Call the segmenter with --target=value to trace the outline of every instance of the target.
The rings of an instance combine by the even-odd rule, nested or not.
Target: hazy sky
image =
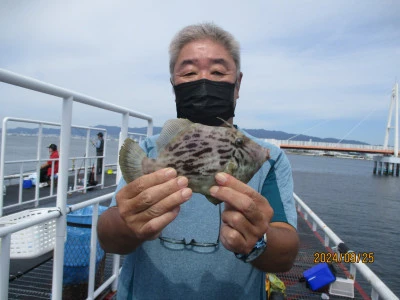
[[[2,0],[0,6],[0,67],[15,72],[153,116],[155,126],[162,126],[167,119],[176,117],[174,97],[169,79],[168,62],[168,45],[174,34],[184,26],[199,22],[212,21],[234,34],[241,44],[243,78],[234,122],[243,128],[262,128],[270,130],[280,130],[295,134],[303,133],[315,136],[354,139],[374,144],[383,144],[391,91],[396,80],[400,79],[400,1],[242,1],[187,1],[36,1]],[[7,116],[61,122],[61,103],[60,99],[0,83],[0,120]],[[119,115],[108,113],[77,103],[74,107],[73,123],[77,125],[120,125],[121,119]],[[145,126],[144,122],[130,121],[130,127]]]

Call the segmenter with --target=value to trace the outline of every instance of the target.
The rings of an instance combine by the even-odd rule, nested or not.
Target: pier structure
[[[392,175],[399,176],[400,172],[400,158],[398,154],[399,150],[399,111],[398,88],[398,83],[396,83],[392,90],[389,112],[388,119],[385,136],[384,145],[384,149],[388,148],[389,137],[391,129],[394,129],[394,150],[393,155],[378,155],[373,157],[374,163],[373,173],[376,174]],[[392,118],[394,112],[394,124],[392,127]]]

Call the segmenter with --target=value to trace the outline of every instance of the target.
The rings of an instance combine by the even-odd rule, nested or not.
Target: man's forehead
[[[180,68],[189,65],[197,65],[205,62],[209,64],[219,64],[228,67],[232,64],[235,66],[235,64],[230,52],[221,43],[211,40],[208,39],[204,40],[197,40],[190,42],[183,46],[178,56],[176,63],[176,67]]]

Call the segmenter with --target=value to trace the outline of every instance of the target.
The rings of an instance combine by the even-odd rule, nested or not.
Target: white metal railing
[[[342,148],[353,148],[363,150],[389,150],[393,151],[393,147],[389,146],[385,148],[383,146],[371,145],[350,144],[334,143],[317,142],[307,141],[301,141],[285,140],[267,139],[263,139],[268,142],[269,142],[278,146],[282,145],[303,146],[308,146],[308,147],[312,146],[316,147],[333,148],[341,149]]]
[[[359,262],[355,263],[350,263],[350,273],[354,279],[356,276],[356,272],[359,271],[363,278],[372,286],[371,295],[371,300],[385,299],[392,300],[399,299],[381,280],[369,267],[360,260]],[[297,209],[299,212],[303,212],[305,220],[308,220],[308,216],[312,219],[310,221],[312,224],[312,230],[316,232],[317,227],[324,232],[324,237],[325,247],[329,247],[331,240],[335,248],[336,247],[343,242],[312,210],[300,199],[300,197],[293,193],[294,198],[297,204]]]
[[[88,299],[94,299],[113,283],[113,281],[117,280],[119,269],[119,263],[120,259],[118,255],[113,255],[113,274],[106,280],[107,284],[101,285],[98,289],[94,289],[97,242],[97,231],[98,209],[100,203],[111,199],[113,192],[105,195],[67,207],[67,213],[68,213],[93,205],[91,236],[91,247],[89,268],[88,291]],[[61,217],[61,212],[58,207],[47,208],[47,213],[43,213],[42,215],[22,221],[18,223],[0,228],[1,248],[1,253],[0,260],[2,271],[0,274],[0,299],[7,299],[8,295],[9,274],[10,260],[11,234],[38,224],[56,219]],[[53,282],[53,286],[58,283]]]
[[[30,199],[24,202],[24,204],[34,202],[36,207],[38,205],[40,200],[43,200],[53,196],[54,178],[54,163],[57,159],[42,158],[41,155],[42,150],[43,128],[44,125],[58,127],[62,125],[58,123],[41,121],[37,120],[7,117],[3,119],[2,136],[0,163],[0,174],[4,174],[0,178],[0,187],[4,186],[4,181],[8,178],[12,178],[5,175],[5,165],[20,165],[19,180],[19,184],[18,203],[7,206],[4,206],[4,196],[2,192],[0,195],[0,216],[2,216],[4,208],[17,206],[22,204],[22,187],[24,175],[22,175],[27,173],[24,169],[24,164],[30,163],[36,165],[35,170],[37,177],[40,175],[40,166],[43,161],[52,161],[52,170],[50,186],[50,196],[39,197],[39,177],[35,188],[35,192],[34,199]],[[7,138],[7,133],[9,122],[27,123],[33,125],[38,125],[37,145],[36,156],[36,160],[27,160],[5,161],[5,155],[8,143]],[[91,168],[88,164],[88,160],[99,158],[105,158],[107,145],[107,131],[101,128],[82,126],[71,125],[71,128],[78,129],[86,132],[85,153],[87,154],[83,157],[78,157],[68,158],[72,161],[72,165],[74,165],[75,160],[82,160],[84,167],[84,174],[83,183],[79,188],[80,190],[85,191],[87,190],[87,170]],[[95,131],[98,132],[104,132],[104,147],[103,156],[88,156],[91,141],[90,134]],[[77,191],[77,181],[78,169],[76,169],[74,175],[74,180],[73,191]],[[102,176],[99,184],[103,189],[104,185],[104,172],[105,164],[103,164]],[[96,171],[97,169],[97,162],[96,164]],[[60,148],[60,154],[62,149]]]
[[[66,216],[67,210],[66,203],[67,199],[68,165],[68,160],[70,152],[70,145],[69,141],[71,134],[73,103],[76,102],[84,104],[117,113],[122,116],[121,129],[121,139],[125,139],[128,133],[129,117],[134,117],[148,121],[147,134],[151,136],[153,129],[153,119],[148,115],[144,114],[122,107],[82,94],[53,85],[31,78],[20,75],[0,68],[0,81],[5,83],[61,98],[62,104],[60,117],[61,121],[60,144],[60,149],[62,149],[59,160],[59,170],[57,196],[56,206],[61,214],[56,220],[56,239],[53,263],[52,294],[52,299],[61,299],[62,295],[63,270],[64,252],[64,244],[66,233]],[[9,254],[9,249],[10,235],[8,234],[3,239],[2,251],[0,260],[4,260]],[[8,291],[8,282],[4,283],[3,277],[0,299],[7,299]],[[9,270],[3,269],[1,273],[6,275],[1,276],[8,276]],[[117,173],[117,181],[120,177],[121,171],[118,166]],[[4,176],[0,168],[0,179]]]

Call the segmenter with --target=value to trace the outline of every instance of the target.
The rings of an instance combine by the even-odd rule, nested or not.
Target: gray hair
[[[193,41],[205,39],[210,39],[215,41],[219,43],[226,48],[226,49],[231,55],[235,63],[237,71],[237,78],[240,74],[240,46],[238,41],[236,41],[233,35],[213,23],[201,23],[194,25],[190,25],[180,30],[175,36],[171,42],[169,49],[169,53],[170,57],[169,66],[170,70],[171,80],[173,79],[173,73],[176,62],[180,52],[185,45]]]

